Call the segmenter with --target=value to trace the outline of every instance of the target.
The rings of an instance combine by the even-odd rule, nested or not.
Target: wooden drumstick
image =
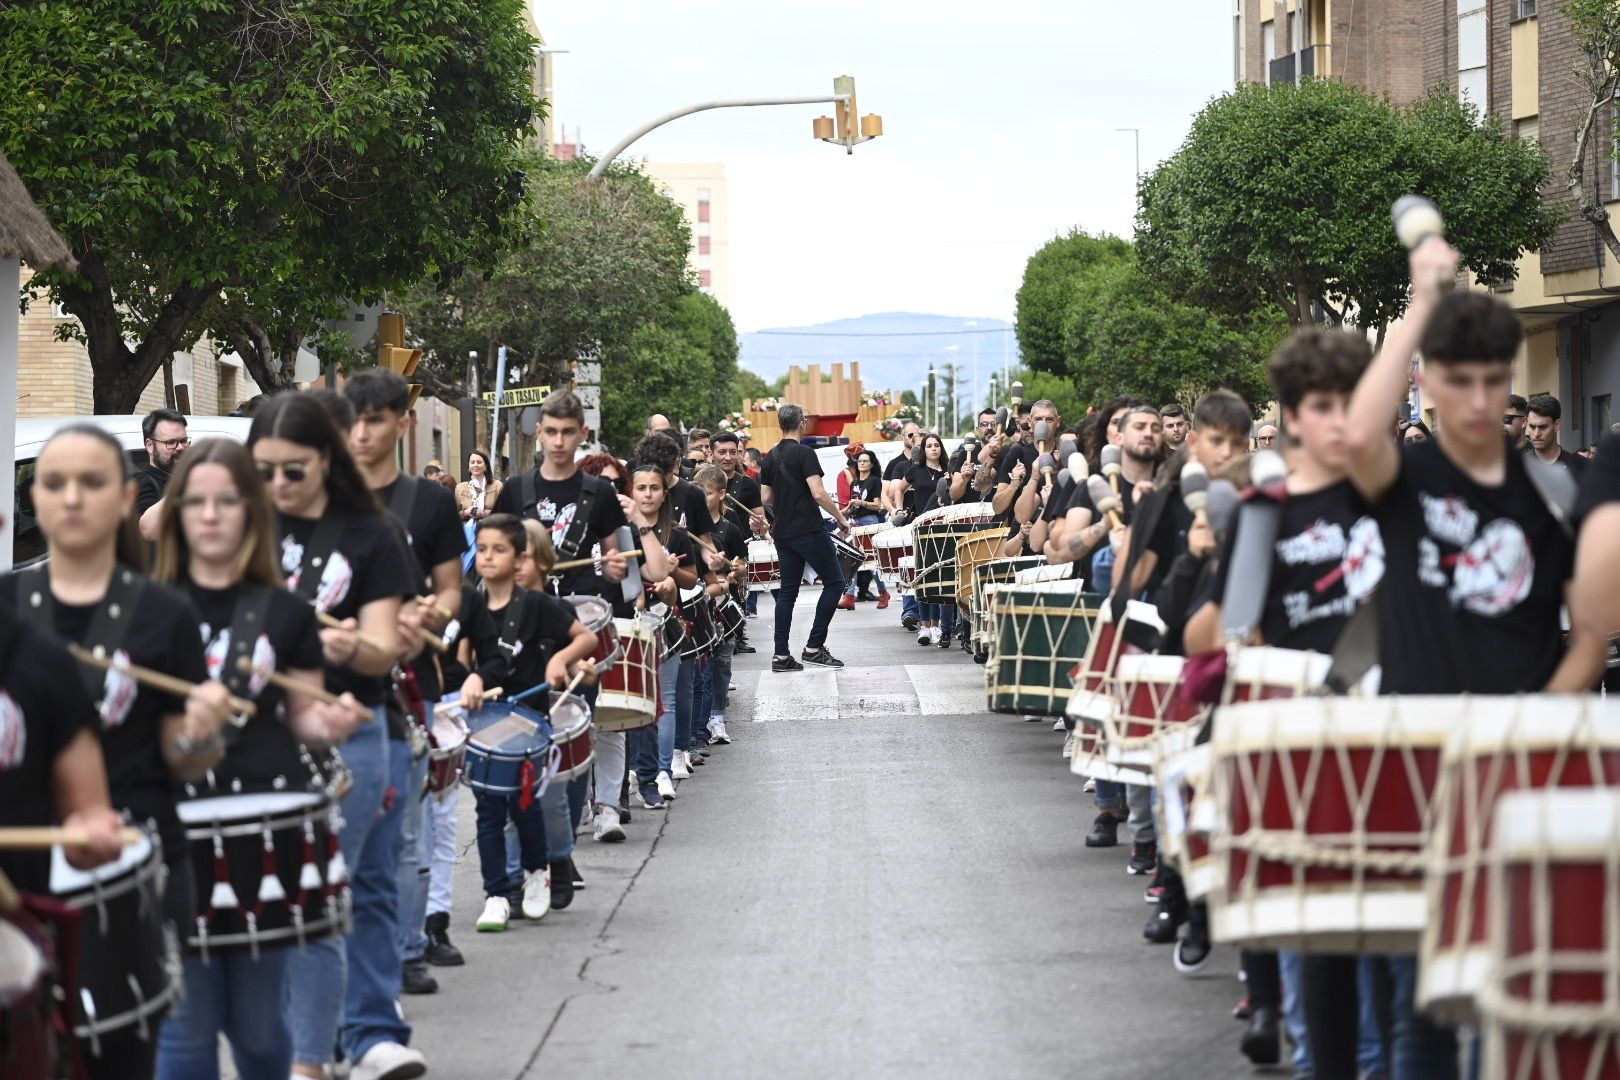
[[[0,912],[10,913],[21,909],[21,897],[13,884],[3,871],[0,871]]]
[[[417,596],[417,602],[448,621],[456,617],[454,612],[437,602],[436,598],[432,596]]]
[[[392,652],[384,644],[375,637],[357,629],[353,629],[349,631],[354,633],[358,642],[380,653],[387,653]],[[317,606],[316,614],[318,622],[324,627],[336,629],[351,629],[343,626],[342,621],[321,610]]]
[[[751,508],[742,503],[734,496],[728,493],[726,497],[736,506],[743,511],[751,516],[763,518],[767,517],[767,512],[764,507],[755,508]]]
[[[75,659],[103,670],[116,670],[127,675],[142,685],[181,697],[187,696],[198,684],[152,669],[108,657],[98,656],[77,643],[69,642],[66,648]],[[229,699],[229,706],[234,714],[230,719],[234,726],[242,726],[246,717],[257,716],[255,703],[232,695]]]
[[[433,707],[435,714],[457,710],[462,707],[458,700],[441,701]],[[481,695],[485,699],[492,700],[503,696],[505,690],[499,686],[486,691]]]
[[[243,656],[238,659],[237,668],[241,673],[257,675],[285,691],[302,695],[328,705],[341,705],[341,699],[323,688],[302,682],[273,669],[255,666],[249,657]]]
[[[48,849],[58,845],[65,846],[82,846],[89,843],[90,835],[85,829],[50,826],[29,827],[25,826],[0,827],[0,849],[17,850],[35,850]],[[118,838],[123,845],[131,845],[141,842],[143,834],[139,828],[127,826],[118,829]]]
[[[638,559],[643,557],[643,552],[639,549],[633,549],[628,551],[604,553],[603,555],[560,562],[553,565],[547,573],[552,574],[562,571],[582,568],[595,565],[614,557],[619,556]]]

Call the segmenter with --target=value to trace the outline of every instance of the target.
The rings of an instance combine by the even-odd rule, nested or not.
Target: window
[[[702,289],[707,290],[712,288],[712,271],[708,269],[703,269],[699,271],[699,284]]]
[[[700,235],[697,239],[697,253],[700,255],[707,255],[711,254],[711,237],[707,235]]]
[[[1516,5],[1516,19],[1525,19],[1537,16],[1537,0],[1517,0]]]
[[[1265,84],[1270,85],[1270,72],[1271,62],[1276,59],[1276,24],[1274,20],[1263,23],[1261,36],[1262,54],[1262,68]]]
[[[1482,113],[1489,107],[1487,68],[1488,40],[1488,26],[1485,0],[1458,0],[1457,68],[1459,98],[1472,102]]]
[[[1533,116],[1520,119],[1514,122],[1514,134],[1516,138],[1531,141],[1539,141],[1539,117]]]
[[[697,219],[699,223],[706,223],[710,221],[710,215],[711,203],[706,199],[700,199],[697,206]]]

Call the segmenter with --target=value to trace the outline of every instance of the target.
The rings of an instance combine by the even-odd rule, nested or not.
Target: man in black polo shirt
[[[142,432],[149,465],[137,475],[137,492],[135,515],[143,539],[156,542],[162,510],[164,493],[175,462],[190,443],[185,416],[176,410],[161,408],[152,411],[142,420]]]
[[[816,507],[821,506],[846,533],[851,526],[823,484],[821,466],[814,452],[799,442],[805,411],[798,405],[783,405],[777,413],[784,439],[765,457],[761,475],[762,500],[776,512],[771,532],[776,544],[781,573],[781,587],[775,610],[775,646],[771,669],[776,672],[802,670],[803,665],[792,657],[789,644],[794,606],[806,563],[815,571],[823,586],[814,621],[802,658],[806,663],[835,668],[844,666],[826,649],[825,642],[831,620],[845,585],[836,554]]]

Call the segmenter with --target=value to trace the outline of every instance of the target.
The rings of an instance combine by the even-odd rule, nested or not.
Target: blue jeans
[[[696,669],[691,709],[692,717],[692,737],[688,748],[707,744],[706,729],[714,699],[714,683],[716,667],[713,653],[700,656]]]
[[[700,657],[685,657],[680,661],[675,708],[675,749],[686,750],[691,747],[693,740],[693,720],[700,661]]]
[[[485,897],[506,896],[522,888],[523,872],[512,873],[508,861],[506,829],[509,822],[516,827],[521,872],[543,869],[548,863],[547,836],[542,817],[540,800],[534,800],[526,809],[520,806],[520,794],[494,794],[475,790],[476,833]]]
[[[913,594],[906,594],[901,597],[901,616],[902,620],[909,616],[915,619],[920,618],[921,605]]]
[[[723,716],[729,703],[729,689],[731,680],[735,643],[732,639],[726,638],[719,643],[712,657],[709,684],[711,692],[711,702],[709,708],[709,716]],[[707,719],[701,712],[697,716],[706,723]]]
[[[420,960],[423,956],[428,942],[423,930],[432,865],[422,852],[426,800],[423,794],[429,762],[425,753],[420,759],[410,762],[408,781],[400,796],[404,803],[401,825],[400,855],[398,869],[399,893],[399,949],[404,960]]]
[[[1094,784],[1095,803],[1099,811],[1112,811],[1122,816],[1126,813],[1125,785],[1114,781],[1096,780]]]
[[[293,1056],[292,1036],[285,1009],[275,1006],[287,998],[289,962],[293,947],[272,947],[263,949],[256,960],[247,950],[212,951],[207,964],[195,953],[183,956],[185,994],[162,1024],[157,1060],[157,1080],[219,1080],[219,1033],[228,1037],[235,1067],[242,1080],[285,1080],[291,1071]]]
[[[1455,1029],[1436,1024],[1416,1012],[1415,1003],[1418,958],[1412,955],[1393,955],[1385,958],[1389,968],[1394,991],[1391,1007],[1392,1017],[1393,1067],[1391,1073],[1393,1080],[1457,1080],[1459,1051]]]
[[[1371,969],[1373,961],[1367,957],[1361,957],[1357,962],[1359,1006],[1359,1035],[1357,1063],[1363,1073],[1373,1074],[1386,1072],[1388,1068],[1382,1034],[1379,1025],[1375,982]]]
[[[629,732],[629,769],[637,773],[637,783],[651,783],[659,771],[668,771],[672,763],[675,735],[675,702],[680,660],[678,654],[671,654],[661,661],[659,669],[659,683],[661,699],[660,717],[657,724]]]
[[[408,1044],[411,1028],[400,1019],[396,1007],[403,968],[397,940],[398,892],[397,868],[403,803],[397,794],[407,787],[409,762],[404,743],[394,745],[387,737],[386,711],[380,706],[373,710],[373,720],[354,733],[341,750],[355,785],[341,803],[343,826],[338,841],[349,871],[354,926],[345,938],[317,940],[290,958],[290,1014],[296,1063],[321,1066],[331,1062],[341,1020],[345,1055],[353,1062],[381,1040]]]
[[[1282,1012],[1293,1047],[1292,1065],[1296,1074],[1310,1074],[1314,1072],[1308,1043],[1303,994],[1303,958],[1300,952],[1282,949],[1277,953],[1282,985]]]
[[[806,564],[818,575],[822,588],[810,634],[806,642],[805,651],[814,651],[824,646],[831,621],[844,588],[842,573],[829,535],[824,530],[791,538],[779,538],[776,542],[782,577],[780,594],[775,606],[775,656],[790,656],[790,637],[794,607]]]

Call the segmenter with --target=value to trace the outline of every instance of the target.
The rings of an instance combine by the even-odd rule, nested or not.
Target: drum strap
[[[345,515],[329,513],[319,519],[309,542],[305,547],[299,574],[298,587],[293,591],[303,600],[313,603],[319,592],[321,574],[327,562],[336,550],[347,521]]]
[[[404,532],[406,541],[411,547],[413,557],[416,553],[410,526],[411,517],[419,491],[417,478],[402,473],[393,487],[389,502],[389,510]],[[428,568],[422,567],[424,583],[429,579]]]
[[[1178,487],[1168,487],[1151,492],[1138,507],[1139,513],[1131,524],[1131,540],[1130,551],[1122,572],[1115,577],[1115,587],[1110,602],[1112,610],[1111,616],[1116,625],[1123,621],[1126,605],[1132,597],[1129,590],[1129,583],[1147,543],[1153,536],[1171,498],[1177,497]]]
[[[1335,641],[1329,670],[1323,679],[1322,690],[1325,695],[1342,696],[1350,692],[1380,660],[1381,642],[1381,614],[1383,603],[1383,589],[1379,586],[1371,592],[1351,616]]]
[[[275,590],[267,585],[243,590],[237,599],[230,625],[230,644],[220,678],[232,695],[245,698],[251,698],[250,687],[253,676],[251,671],[240,671],[241,661],[244,657],[252,664],[256,643],[265,626]]]
[[[593,508],[603,496],[603,489],[607,487],[607,482],[587,474],[580,474],[581,488],[574,516],[561,540],[554,545],[559,561],[569,560],[582,557],[588,534]],[[537,511],[537,469],[521,474],[520,485],[524,512]]]
[[[127,567],[119,564],[115,569],[104,597],[97,606],[85,637],[79,644],[99,656],[110,657],[121,648],[129,634],[145,582],[144,578]],[[20,582],[18,610],[21,617],[56,634],[54,600],[50,587],[47,565],[41,564],[27,571]],[[92,702],[100,706],[105,695],[106,672],[91,665],[78,663],[82,681]]]
[[[526,593],[524,589],[514,586],[510,600],[503,613],[503,623],[498,643],[499,647],[507,653],[509,663],[515,658],[517,648],[520,643],[521,626]]]

